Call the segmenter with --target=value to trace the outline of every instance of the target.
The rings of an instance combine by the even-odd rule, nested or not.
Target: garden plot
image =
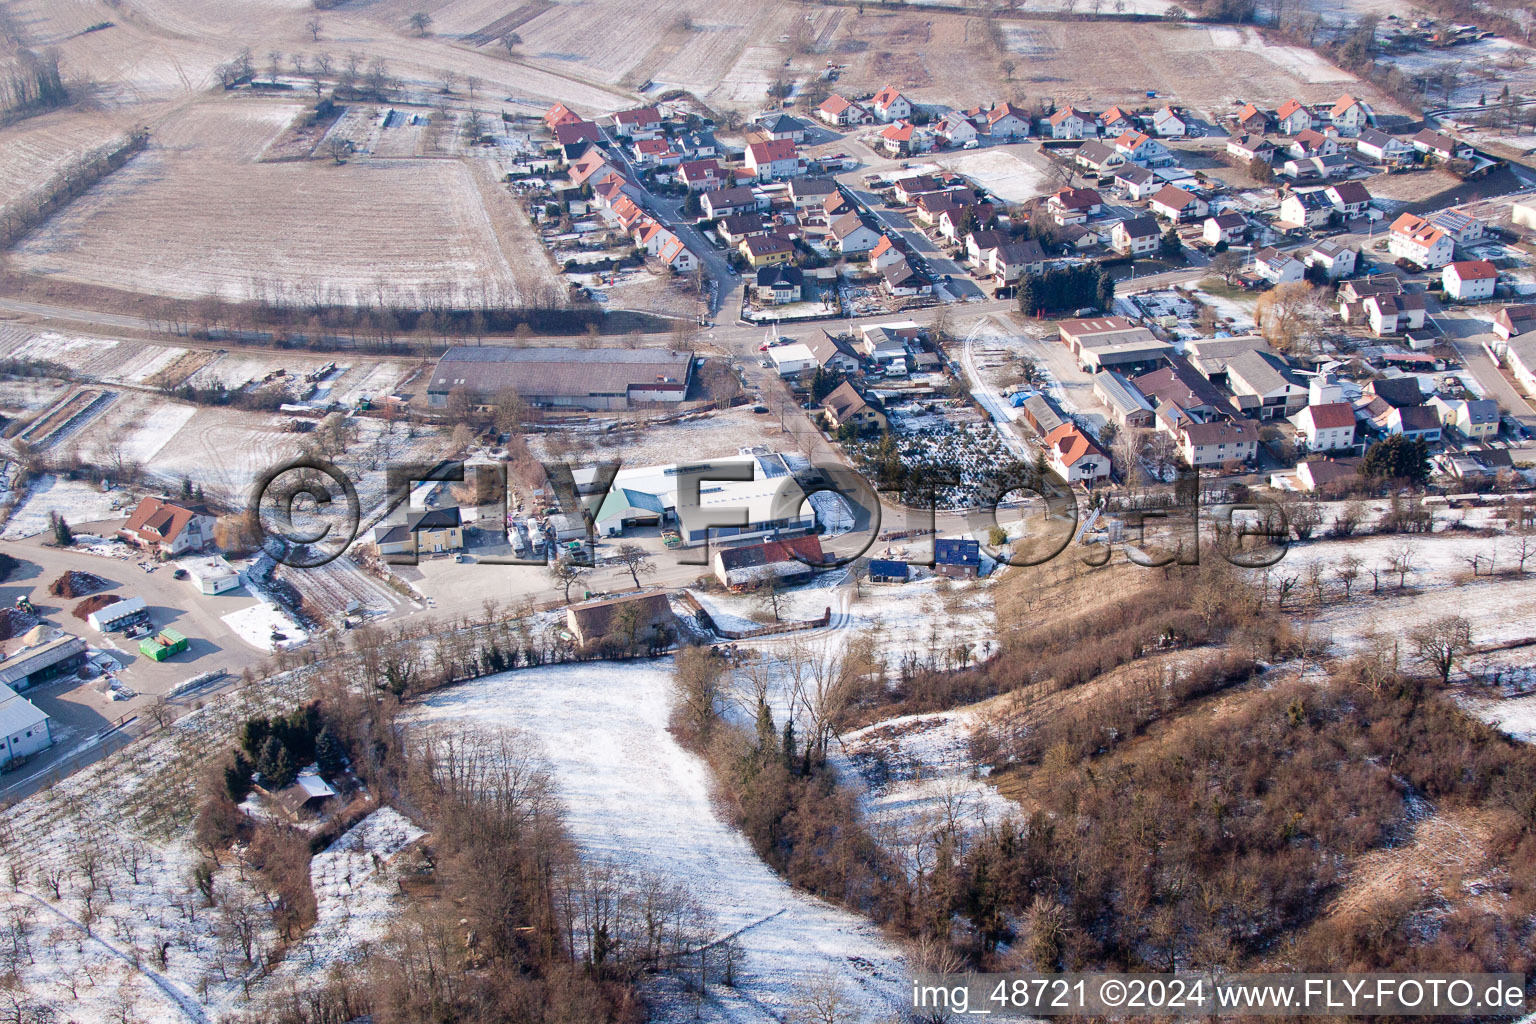
[[[1228,329],[1233,334],[1247,333],[1256,330],[1252,302],[1220,295],[1197,289],[1193,294],[1196,299],[1212,309],[1217,317],[1230,322]]]
[[[13,379],[0,379],[0,414],[9,419],[21,419],[37,414],[62,399],[71,386],[67,383],[49,378],[17,378]]]
[[[984,151],[937,158],[937,165],[966,176],[1006,203],[1020,203],[1050,191],[1052,184],[1048,174],[1021,156],[1003,149],[990,149]]]
[[[25,496],[12,513],[0,535],[7,539],[17,539],[44,533],[50,530],[50,514],[56,512],[72,524],[100,521],[125,515],[124,492],[103,490],[99,484],[89,479],[70,480],[54,475],[44,475],[34,480],[28,485]]]
[[[879,1020],[904,998],[907,971],[900,952],[868,921],[793,890],[757,858],[747,841],[717,815],[705,764],[679,746],[668,729],[670,680],[667,661],[548,667],[489,677],[433,693],[415,715],[419,727],[462,726],[524,732],[542,749],[567,810],[567,826],[588,857],[613,861],[685,890],[711,912],[716,934],[736,932],[744,957],[733,988],[716,987],[701,1007],[705,1020],[739,1022],[783,1019],[802,985],[825,973],[837,979],[859,1020]]]
[[[562,289],[542,250],[524,243],[533,230],[516,204],[470,162],[439,160],[370,161],[337,166],[329,162],[255,163],[292,108],[252,102],[214,104],[215,117],[184,115],[171,121],[152,146],[30,235],[15,252],[13,267],[41,276],[184,298],[217,295],[234,301],[259,296],[355,302],[380,298],[421,304],[434,297],[450,303],[560,301]]]

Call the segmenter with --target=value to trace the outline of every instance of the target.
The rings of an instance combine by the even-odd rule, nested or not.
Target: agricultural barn
[[[87,646],[84,640],[76,636],[66,634],[50,641],[22,649],[0,663],[0,684],[18,690],[24,690],[38,683],[73,672],[87,659]]]
[[[0,768],[15,759],[26,757],[45,749],[53,743],[49,716],[25,698],[18,695],[10,686],[0,684]]]
[[[809,581],[824,562],[826,558],[817,535],[766,541],[761,543],[718,550],[713,558],[716,578],[731,590],[745,590],[766,582],[782,585],[793,585]]]
[[[674,617],[666,594],[662,592],[649,592],[576,604],[567,608],[567,627],[580,643],[585,644],[603,638],[611,633],[628,634],[638,639],[652,632],[668,632],[674,627]]]
[[[693,365],[693,353],[661,350],[547,348],[453,347],[439,359],[427,390],[428,406],[442,409],[454,388],[464,387],[475,401],[489,404],[502,392],[510,388],[532,405],[595,410],[620,410],[658,402],[680,402],[685,399]]]

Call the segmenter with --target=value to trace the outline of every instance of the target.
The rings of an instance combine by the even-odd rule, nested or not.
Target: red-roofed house
[[[873,123],[874,117],[863,105],[834,93],[817,108],[817,116],[825,123],[839,127]]]
[[[1066,106],[1057,110],[1046,119],[1052,139],[1074,140],[1084,138],[1086,134],[1094,128],[1095,120],[1070,106]]]
[[[554,128],[554,133],[557,144],[561,146],[567,158],[578,155],[581,146],[589,143],[596,144],[599,140],[599,130],[595,123],[578,119],[561,123]]]
[[[900,121],[884,127],[880,133],[880,145],[887,152],[895,156],[907,155],[918,150],[918,132],[914,125],[906,121]]]
[[[1449,297],[1462,301],[1473,301],[1492,298],[1496,289],[1498,274],[1497,268],[1487,260],[1451,262],[1445,266],[1442,275],[1443,287]]]
[[[1023,111],[1009,103],[1005,102],[992,107],[986,114],[987,132],[994,138],[1023,138],[1029,135],[1029,118]]]
[[[697,261],[694,254],[674,235],[661,245],[657,255],[659,260],[677,273],[684,273],[697,268]]]
[[[1112,106],[1099,115],[1098,121],[1106,135],[1118,135],[1126,131],[1138,129],[1138,123],[1132,115],[1117,106]]]
[[[891,85],[887,85],[872,97],[870,106],[875,115],[883,121],[896,121],[910,118],[913,111],[912,103],[903,96],[897,88]]]
[[[805,167],[799,158],[795,144],[788,140],[769,140],[748,145],[745,162],[748,168],[759,180],[765,180],[789,177],[804,173]]]
[[[546,127],[553,131],[558,125],[579,122],[583,120],[562,103],[556,102],[546,113],[543,119]]]
[[[662,119],[658,110],[654,106],[622,111],[613,116],[615,134],[628,138],[645,138],[652,137],[661,131]]]
[[[1441,267],[1452,260],[1454,249],[1454,241],[1451,236],[1425,219],[1410,213],[1403,213],[1391,224],[1389,240],[1389,252],[1394,256],[1407,259],[1427,269]]]
[[[689,191],[712,191],[724,187],[728,175],[715,159],[685,162],[680,166],[679,176]]]
[[[212,542],[215,518],[204,506],[179,504],[168,499],[144,497],[118,532],[119,539],[162,555],[173,556],[192,550],[200,550]]]
[[[886,267],[904,259],[904,254],[897,248],[889,233],[881,236],[879,240],[870,251],[869,258],[869,269],[871,273],[878,273]]]
[[[1367,116],[1364,106],[1352,96],[1344,94],[1329,111],[1329,117],[1332,125],[1341,135],[1356,136],[1367,123]]]
[[[1082,482],[1091,485],[1098,480],[1108,478],[1110,474],[1110,458],[1071,422],[1065,422],[1046,434],[1042,440],[1052,469],[1068,483]]]
[[[1205,217],[1208,212],[1208,205],[1206,201],[1195,194],[1170,184],[1165,186],[1152,196],[1149,202],[1149,209],[1154,213],[1176,223],[1184,223]]]
[[[1298,439],[1303,440],[1309,451],[1331,451],[1349,448],[1354,442],[1356,423],[1353,407],[1348,401],[1307,406],[1291,418],[1291,422],[1296,426]]]
[[[1289,135],[1295,135],[1313,126],[1313,119],[1310,110],[1296,99],[1292,98],[1287,100],[1275,111],[1280,132]]]
[[[1258,108],[1252,103],[1247,103],[1238,113],[1235,120],[1238,127],[1245,132],[1261,135],[1268,129],[1269,119],[1266,113]]]

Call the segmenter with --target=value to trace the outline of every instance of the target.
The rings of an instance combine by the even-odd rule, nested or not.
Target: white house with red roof
[[[904,254],[896,246],[889,233],[881,236],[879,240],[869,252],[869,269],[871,273],[878,273],[886,267],[904,259]]]
[[[562,103],[557,102],[547,111],[543,118],[546,127],[552,131],[559,125],[583,121],[581,117],[573,112]]]
[[[1058,109],[1046,119],[1048,130],[1052,139],[1081,140],[1095,129],[1095,119],[1077,110],[1070,105]]]
[[[1185,117],[1177,112],[1170,106],[1165,106],[1152,114],[1151,123],[1154,133],[1160,137],[1182,137],[1188,134],[1189,126]]]
[[[1462,301],[1474,301],[1492,298],[1496,289],[1498,274],[1497,268],[1488,260],[1473,260],[1449,262],[1442,271],[1442,283],[1447,296]]]
[[[1289,420],[1295,425],[1297,438],[1304,442],[1306,448],[1314,452],[1343,450],[1352,447],[1355,438],[1356,420],[1352,404],[1347,401],[1306,406]]]
[[[805,173],[805,163],[799,159],[797,148],[793,142],[788,140],[770,140],[753,143],[747,147],[745,162],[749,170],[760,180],[781,179]]]
[[[1388,250],[1393,256],[1407,259],[1427,269],[1442,267],[1453,259],[1454,240],[1450,234],[1421,217],[1410,213],[1403,213],[1393,223],[1390,229]]]
[[[1344,94],[1329,111],[1329,121],[1339,134],[1350,137],[1356,136],[1368,123],[1368,114],[1363,104],[1349,94]]]
[[[616,135],[632,139],[650,138],[660,134],[662,127],[662,118],[658,110],[652,106],[622,111],[613,115],[614,126],[613,130]]]
[[[1117,106],[1112,106],[1099,115],[1098,120],[1105,135],[1118,135],[1129,130],[1139,130],[1139,125],[1134,116]]]
[[[881,130],[879,146],[893,156],[907,155],[918,152],[926,151],[929,147],[929,136],[908,121],[900,121],[886,126]]]
[[[1186,223],[1205,217],[1209,211],[1208,202],[1194,193],[1170,184],[1165,186],[1152,196],[1149,202],[1149,209],[1155,214],[1176,223]]]
[[[894,86],[888,84],[873,96],[869,107],[878,119],[888,122],[909,119],[913,112],[913,104]]]
[[[698,263],[695,255],[674,235],[660,245],[657,255],[659,260],[675,272],[683,273],[696,269]]]
[[[1049,431],[1042,439],[1051,468],[1067,482],[1091,484],[1110,476],[1110,459],[1074,423],[1066,422]]]
[[[1114,146],[1117,152],[1124,154],[1129,161],[1140,166],[1149,167],[1165,166],[1174,162],[1174,157],[1165,145],[1143,132],[1132,130],[1123,133],[1115,139]]]
[[[825,123],[839,127],[872,123],[876,119],[863,105],[834,93],[817,108],[817,117]]]
[[[715,159],[684,162],[679,169],[679,178],[690,191],[711,191],[724,187],[727,180],[727,173]]]
[[[1276,111],[1276,118],[1280,133],[1288,135],[1296,135],[1305,130],[1313,127],[1313,117],[1310,109],[1296,99],[1292,98],[1285,101]]]
[[[144,497],[118,532],[119,538],[137,546],[168,555],[177,555],[190,550],[199,550],[212,543],[215,518],[204,506],[180,504],[169,499]]]
[[[986,112],[986,129],[992,138],[1024,138],[1029,135],[1030,125],[1029,118],[1025,112],[1009,103],[1003,101]]]

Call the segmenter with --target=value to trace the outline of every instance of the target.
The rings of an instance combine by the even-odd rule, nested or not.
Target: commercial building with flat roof
[[[620,410],[653,403],[681,402],[685,399],[692,373],[693,353],[654,349],[513,348],[494,346],[448,348],[434,369],[427,390],[428,407],[444,408],[451,392],[463,387],[477,404],[491,403],[499,393],[511,389],[531,405],[592,410]]]

